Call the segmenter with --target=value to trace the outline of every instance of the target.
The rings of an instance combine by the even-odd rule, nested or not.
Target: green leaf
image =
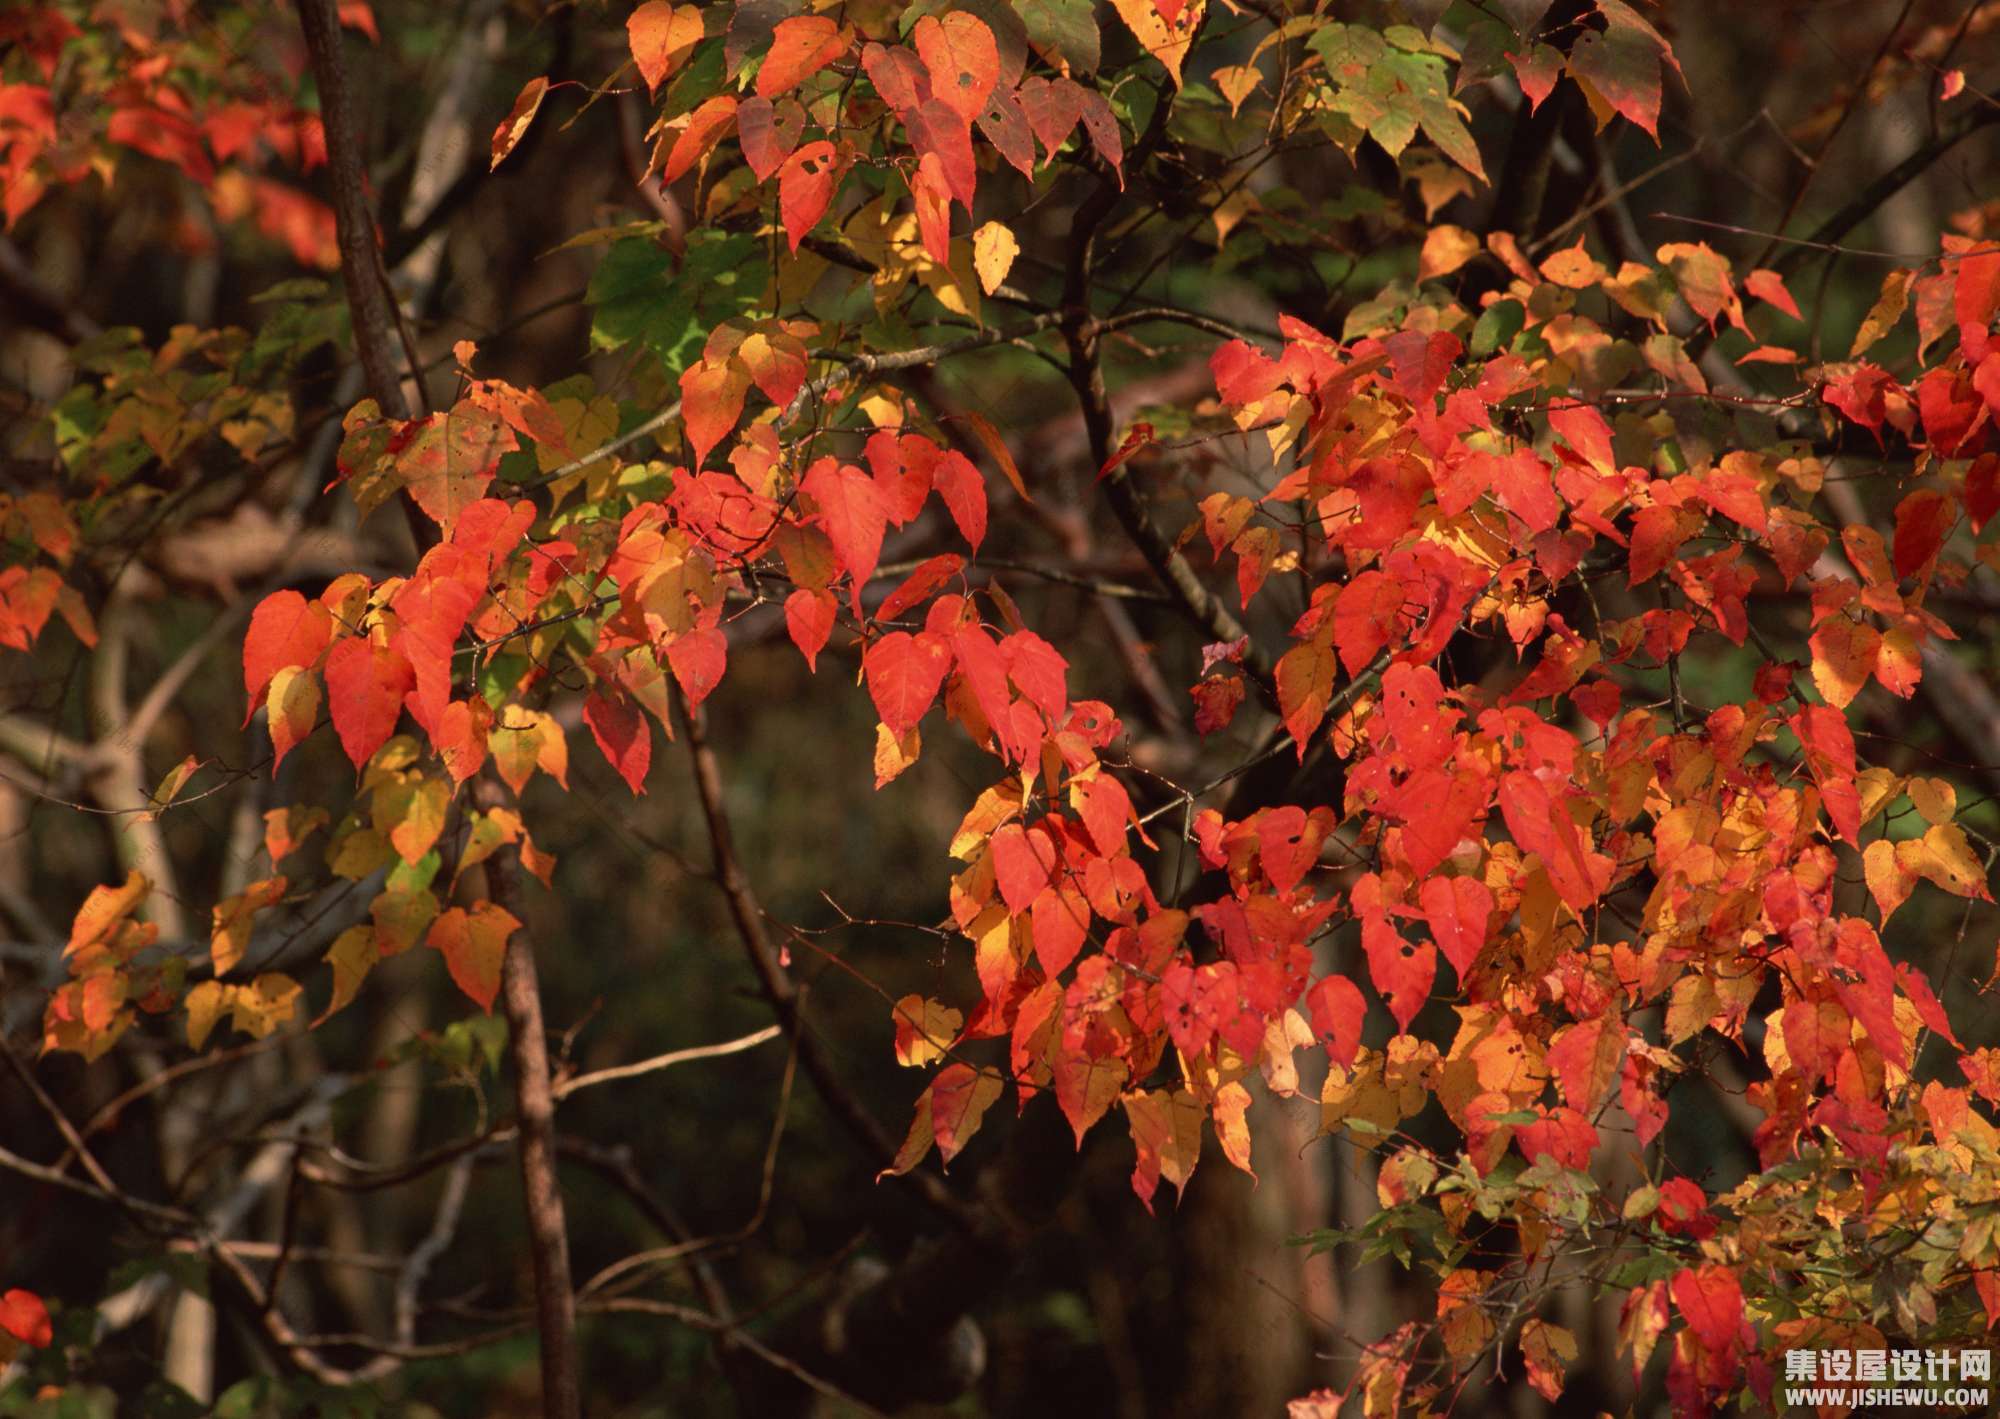
[[[1506,347],[1525,325],[1525,309],[1519,301],[1504,300],[1495,303],[1484,311],[1475,324],[1469,340],[1469,352],[1475,357],[1487,357]]]

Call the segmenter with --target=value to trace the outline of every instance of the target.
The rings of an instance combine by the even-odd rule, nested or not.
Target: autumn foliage
[[[646,3],[604,16],[592,60],[482,108],[480,181],[615,88],[644,111],[636,177],[652,215],[574,234],[595,249],[589,342],[628,372],[502,379],[478,342],[379,330],[303,287],[272,292],[262,330],[108,330],[73,348],[74,383],[44,418],[47,454],[5,494],[0,639],[11,658],[90,655],[109,583],[96,547],[208,462],[275,468],[307,434],[307,373],[371,337],[430,373],[326,410],[336,463],[306,515],[380,530],[400,558],[241,587],[239,714],[266,739],[246,769],[229,723],[127,811],[162,818],[236,772],[274,782],[255,880],[196,905],[196,945],[161,939],[154,873],[137,857],[78,904],[40,1013],[40,1053],[103,1061],[144,1037],[192,1054],[318,1028],[359,1001],[390,957],[433,950],[470,1011],[495,1012],[527,912],[500,880],[561,884],[533,808],[593,754],[636,796],[709,715],[756,715],[732,671],[755,635],[786,636],[826,705],[860,705],[873,734],[830,731],[810,755],[871,766],[876,798],[843,811],[887,815],[940,753],[970,777],[929,860],[956,985],[890,995],[878,1049],[920,1075],[881,1181],[947,1168],[1002,1120],[1053,1100],[1081,1149],[1117,1135],[1138,1206],[1171,1209],[1198,1167],[1266,1167],[1253,1098],[1316,1099],[1321,1127],[1378,1168],[1373,1219],[1301,1240],[1401,1260],[1423,1277],[1425,1313],[1355,1341],[1345,1387],[1299,1398],[1295,1414],[1442,1412],[1513,1373],[1557,1403],[1580,1348],[1556,1301],[1566,1289],[1616,1299],[1618,1363],[1688,1416],[1737,1402],[1767,1410],[1788,1348],[1965,1344],[2000,1321],[2000,1059],[1991,1027],[1994,722],[1907,752],[1907,714],[1980,720],[1984,632],[1958,615],[2000,576],[2000,215],[1987,205],[1886,271],[1850,344],[1821,340],[1803,245],[1686,229],[1650,249],[1618,249],[1587,221],[1481,225],[1504,145],[1481,105],[1511,93],[1521,125],[1571,104],[1600,147],[1637,130],[1655,143],[1685,76],[1657,10],[1619,1],[1394,9],[1148,1],[809,6]],[[0,175],[9,230],[30,233],[50,192],[167,164],[206,224],[261,233],[306,268],[338,268],[334,209],[311,194],[329,152],[301,54],[265,68],[230,64],[184,5],[122,28],[66,2],[0,16]],[[1326,306],[1279,295],[1269,322],[1187,302],[1118,259],[1171,193],[1209,242],[1190,264],[1311,254],[1319,215],[1243,171],[1288,144],[1366,176],[1381,229],[1409,258]],[[1139,683],[1038,615],[1023,587],[1102,580],[1076,553],[1094,516],[1195,654],[1156,657],[1195,745],[1173,775],[1136,750]],[[1058,367],[1089,446],[1080,477],[1054,478],[1012,428],[941,395],[931,371],[1011,347]],[[1750,1113],[1755,1166],[1721,1189],[1661,1136],[1719,1088]],[[329,883],[360,906],[313,962],[275,966],[252,943]],[[1141,406],[1118,388],[1192,348],[1202,387]],[[782,984],[823,947],[781,929],[767,992],[788,1032],[802,1028]],[[350,64],[396,41],[388,9],[344,4]],[[0,1329],[27,1348],[52,1343],[41,1300],[8,1290]],[[1957,932],[1947,951],[1902,930],[1917,917]],[[107,1193],[70,1147],[57,1171]],[[869,883],[826,884],[865,914]]]

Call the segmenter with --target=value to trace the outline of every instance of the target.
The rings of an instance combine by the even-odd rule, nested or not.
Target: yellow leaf
[[[150,822],[157,816],[157,812],[170,804],[200,766],[200,761],[193,755],[188,755],[164,777],[152,796],[153,808],[136,816],[140,822]]]
[[[1939,824],[1930,827],[1920,841],[1899,844],[1898,855],[1912,871],[1945,890],[1959,896],[1990,900],[1985,869],[1973,852],[1964,831],[1955,825]],[[1914,849],[1905,857],[1905,849]]]
[[[1254,64],[1219,67],[1212,74],[1212,80],[1230,105],[1232,117],[1236,116],[1245,100],[1255,91],[1261,81],[1261,75]]]
[[[450,790],[442,779],[413,777],[405,781],[382,786],[375,792],[373,806],[373,825],[378,833],[386,835],[404,863],[415,864],[429,852],[442,833],[450,801]]]
[[[1916,847],[1914,843],[1899,845],[1882,838],[1868,844],[1863,853],[1864,878],[1884,923],[1910,895],[1918,878],[1916,873],[1905,861],[1905,854],[1899,850],[1900,846]]]
[[[1438,278],[1456,271],[1481,249],[1480,239],[1467,229],[1449,224],[1441,224],[1430,228],[1419,256],[1419,280]]]
[[[1949,824],[1956,814],[1956,790],[1946,779],[1931,777],[1913,777],[1908,782],[1906,791],[1916,809],[1930,825]]]
[[[1856,359],[1886,335],[1900,319],[1906,309],[1913,272],[1899,268],[1889,272],[1884,279],[1879,296],[1860,326],[1849,354],[1849,359]]]
[[[945,1058],[946,1051],[956,1039],[963,1022],[962,1012],[944,1006],[941,1002],[912,993],[897,1001],[893,1011],[896,1056],[899,1063],[910,1068],[938,1062]]]
[[[1865,823],[1904,791],[1904,779],[1885,768],[1872,766],[1860,772],[1857,780],[1860,820]]]
[[[1193,1093],[1183,1089],[1175,1091],[1141,1091],[1126,1095],[1122,1100],[1138,1158],[1133,1177],[1134,1189],[1150,1209],[1151,1195],[1162,1177],[1182,1191],[1198,1163],[1203,1109]]]
[[[1868,682],[1874,672],[1880,640],[1879,632],[1871,625],[1836,614],[1823,622],[1810,638],[1813,681],[1823,697],[1834,707],[1844,709]]]
[[[334,982],[332,995],[326,1010],[320,1017],[322,1021],[351,1002],[378,958],[374,932],[369,925],[356,925],[341,933],[328,950],[325,960],[332,969]]]
[[[1009,228],[998,221],[989,221],[979,228],[973,235],[974,263],[982,289],[991,296],[1003,284],[1019,249],[1018,242]]]
[[[249,941],[255,913],[281,900],[289,884],[284,876],[275,876],[252,884],[241,893],[215,906],[212,913],[211,960],[217,975],[227,974],[239,964]]]
[[[875,786],[878,790],[896,778],[917,761],[921,751],[921,740],[918,726],[914,725],[899,739],[887,725],[878,723],[876,747],[874,753]]]
[[[228,988],[218,981],[209,980],[198,983],[187,992],[184,1002],[188,1015],[187,1032],[190,1049],[201,1050],[226,1006]]]
[[[1165,67],[1177,90],[1182,86],[1181,70],[1193,37],[1201,22],[1205,8],[1205,0],[1192,0],[1183,7],[1171,25],[1162,17],[1153,0],[1113,0],[1114,7],[1127,27],[1142,46]]]
[[[297,983],[281,973],[270,972],[259,975],[251,984],[230,988],[232,1023],[235,1028],[258,1039],[266,1038],[279,1026],[293,1019],[303,990]]]
[[[274,748],[274,769],[292,749],[312,732],[319,712],[321,697],[318,678],[309,668],[293,666],[279,669],[271,680],[267,697],[268,725]]]
[[[1256,1175],[1251,1165],[1251,1140],[1247,1119],[1247,1111],[1251,1102],[1249,1092],[1241,1083],[1231,1082],[1217,1091],[1211,1114],[1214,1127],[1225,1156],[1233,1165],[1254,1179]]]

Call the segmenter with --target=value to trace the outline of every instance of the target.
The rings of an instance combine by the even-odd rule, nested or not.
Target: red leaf
[[[1372,981],[1384,998],[1401,1031],[1405,1031],[1428,998],[1435,979],[1437,951],[1429,942],[1414,946],[1402,937],[1383,915],[1373,915],[1362,920],[1362,941]]]
[[[1829,707],[1808,705],[1787,721],[1805,749],[1809,768],[1820,789],[1827,813],[1842,837],[1858,849],[1860,822],[1855,752],[1851,731],[1841,713]]]
[[[1350,676],[1357,675],[1394,636],[1406,593],[1401,583],[1378,570],[1366,570],[1355,576],[1338,594],[1333,617],[1334,639],[1341,661]]]
[[[34,1348],[44,1348],[52,1343],[53,1335],[51,1319],[44,1303],[39,1296],[20,1288],[13,1288],[0,1295],[0,1327],[21,1342]]]
[[[785,613],[788,632],[797,647],[807,660],[809,669],[816,672],[816,657],[826,644],[835,620],[837,603],[827,591],[801,588],[792,592],[785,602]]]
[[[876,640],[863,657],[863,672],[881,721],[900,739],[919,722],[935,700],[951,664],[948,648],[929,632],[913,635],[897,630]]]
[[[933,469],[934,485],[959,530],[976,554],[986,532],[988,511],[983,479],[976,467],[957,450],[946,450]]]
[[[1054,157],[1083,115],[1083,91],[1075,82],[1065,78],[1049,79],[1030,77],[1022,80],[1017,88],[1017,97],[1028,124],[1050,158]]]
[[[918,56],[909,49],[899,46],[891,47],[872,42],[863,47],[862,61],[865,72],[882,100],[902,117],[932,97],[927,70]]]
[[[743,156],[760,183],[776,172],[795,147],[804,127],[804,112],[795,101],[787,100],[781,105],[775,105],[768,98],[758,97],[741,102],[735,113]]]
[[[583,717],[604,757],[636,796],[643,793],[652,750],[649,726],[637,706],[622,697],[610,697],[594,692],[584,699]]]
[[[801,241],[825,213],[836,186],[839,164],[836,150],[831,142],[817,141],[800,148],[787,158],[779,173],[780,211],[791,249],[795,254]]]
[[[1082,895],[1073,889],[1059,890],[1050,886],[1038,894],[1031,906],[1031,928],[1036,956],[1046,974],[1053,979],[1072,963],[1087,939],[1091,911]]]
[[[930,558],[920,565],[883,602],[874,615],[878,621],[890,621],[917,604],[934,590],[960,571],[965,564],[963,556],[947,553]]]
[[[851,465],[840,465],[830,458],[822,458],[809,469],[800,487],[817,504],[823,527],[850,579],[851,608],[860,615],[860,591],[875,571],[886,526],[886,518],[875,483],[864,471]]]
[[[333,628],[332,617],[324,607],[287,588],[268,595],[253,611],[244,645],[243,666],[247,701],[245,724],[261,702],[264,691],[277,671],[290,666],[310,667],[327,647]]]
[[[1359,1050],[1366,1009],[1365,998],[1352,981],[1340,976],[1328,976],[1317,983],[1307,992],[1306,1003],[1314,1031],[1320,1038],[1331,1061],[1344,1069],[1352,1067]]]
[[[1419,895],[1427,923],[1438,946],[1463,983],[1487,938],[1487,926],[1496,905],[1492,892],[1480,880],[1470,877],[1447,878],[1432,876],[1425,881]]]
[[[1803,319],[1798,307],[1779,273],[1766,269],[1761,268],[1751,271],[1744,281],[1744,289],[1751,295],[1769,304],[1795,320]]]
[[[666,647],[669,667],[687,699],[691,709],[697,707],[720,682],[726,670],[727,639],[720,631],[711,628],[694,630],[675,637]]]
[[[1968,363],[1980,360],[1988,349],[1988,334],[1996,309],[2000,309],[2000,247],[1989,247],[1962,258],[1958,263],[1954,293],[1954,314],[1959,327],[1962,350]]]
[[[795,16],[779,21],[774,30],[772,44],[759,69],[756,81],[756,91],[759,97],[769,99],[785,93],[838,58],[846,49],[848,40],[834,20],[825,16]]]
[[[1122,138],[1116,117],[1104,96],[1096,91],[1078,86],[1077,93],[1082,123],[1100,157],[1112,168],[1122,191],[1123,186],[1122,167],[1123,150]]]
[[[977,120],[979,129],[1002,157],[1032,182],[1035,157],[1034,137],[1020,104],[1014,93],[1002,87],[995,87],[989,97],[986,109]]]
[[[1672,1278],[1671,1291],[1673,1301],[1704,1348],[1713,1354],[1726,1354],[1737,1344],[1743,1321],[1743,1304],[1740,1283],[1734,1271],[1719,1263],[1695,1268],[1683,1268]]]
[[[415,676],[405,656],[366,637],[350,637],[336,644],[328,656],[325,673],[331,719],[351,762],[358,771],[392,734],[406,695],[414,688]]]
[[[1899,578],[1917,575],[1937,554],[1957,517],[1955,505],[1944,493],[1930,489],[1920,489],[1905,496],[1896,507],[1892,553],[1895,572]]]
[[[939,181],[949,195],[970,210],[976,192],[977,170],[969,125],[965,118],[941,100],[931,98],[903,116],[913,149],[923,158],[934,159]]]
[[[1578,456],[1595,471],[1609,475],[1618,471],[1612,444],[1612,432],[1602,416],[1594,407],[1565,401],[1551,409],[1548,416],[1551,429],[1565,440]]]
[[[1066,677],[1068,662],[1042,637],[1031,631],[1021,630],[1004,637],[1000,646],[1009,678],[1024,697],[1040,709],[1053,725],[1062,719],[1068,703]]]
[[[1553,90],[1562,74],[1566,56],[1550,45],[1538,43],[1528,47],[1528,53],[1524,56],[1509,51],[1503,55],[1512,66],[1523,93],[1529,100],[1532,114]]]
[[[1255,818],[1260,867],[1280,896],[1288,896],[1318,859],[1319,835],[1308,833],[1309,820],[1304,809],[1293,803],[1261,811]]]
[[[928,68],[935,97],[957,111],[968,125],[981,115],[998,78],[999,57],[993,34],[985,22],[970,12],[959,10],[944,15],[942,19],[927,14],[917,21],[913,34],[915,46]]]
[[[1055,847],[1045,830],[1038,827],[1025,829],[1018,823],[1007,823],[993,833],[990,845],[996,881],[1010,914],[1017,914],[1029,908],[1044,889],[1050,886],[1056,859]]]
[[[1121,783],[1108,773],[1101,773],[1086,787],[1080,815],[1093,844],[1099,853],[1108,858],[1123,850],[1128,822],[1133,814],[1129,796]]]
[[[1332,692],[1336,666],[1334,651],[1316,640],[1298,645],[1281,657],[1275,669],[1275,674],[1280,710],[1301,760],[1314,730],[1325,716]]]
[[[910,187],[917,214],[921,239],[926,254],[941,267],[949,264],[951,188],[944,176],[940,160],[936,152],[926,152],[920,160],[917,171],[910,180]]]

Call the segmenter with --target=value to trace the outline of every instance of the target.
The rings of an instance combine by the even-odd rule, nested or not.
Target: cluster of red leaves
[[[339,260],[331,209],[298,187],[255,171],[273,160],[305,176],[326,161],[325,141],[318,117],[278,94],[280,75],[259,74],[178,5],[123,12],[113,28],[114,62],[78,64],[58,87],[57,67],[85,33],[54,4],[27,4],[0,16],[0,54],[11,49],[23,58],[17,77],[0,76],[0,215],[9,229],[55,185],[75,185],[94,173],[108,178],[125,153],[144,155],[177,169],[205,192],[218,217],[227,223],[247,218],[302,265],[331,270]],[[374,36],[373,10],[360,2],[341,5],[343,22]],[[178,235],[191,244],[211,240],[190,225]],[[292,78],[304,68],[303,51],[289,57]]]

